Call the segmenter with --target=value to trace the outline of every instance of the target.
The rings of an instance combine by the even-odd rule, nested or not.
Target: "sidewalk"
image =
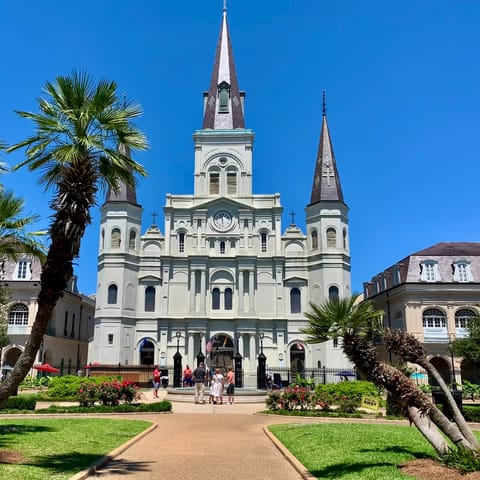
[[[152,421],[157,427],[137,441],[129,442],[111,461],[91,475],[75,476],[76,480],[83,478],[135,480],[157,479],[168,480],[214,480],[227,478],[231,480],[299,480],[303,478],[287,460],[262,429],[270,424],[286,422],[284,418],[253,415],[265,408],[265,404],[241,404],[227,405],[193,404],[193,397],[191,403],[178,402],[173,404],[173,414],[136,414],[130,418]],[[147,392],[142,401],[149,402],[156,401],[152,396],[151,392]],[[160,391],[161,398],[167,393]]]

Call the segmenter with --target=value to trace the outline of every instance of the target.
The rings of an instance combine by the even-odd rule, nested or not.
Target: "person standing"
[[[184,379],[183,380],[183,386],[186,387],[191,387],[193,383],[192,378],[192,371],[188,364],[186,367],[183,372]]]
[[[204,387],[206,380],[207,373],[205,367],[204,363],[202,362],[195,369],[193,373],[193,379],[195,386],[194,398],[195,404],[199,403],[203,404],[205,403],[204,398]]]
[[[226,392],[228,396],[228,404],[232,405],[234,402],[234,386],[235,388],[234,379],[234,374],[233,367],[229,366],[227,369],[226,382],[227,380],[227,388]]]
[[[153,397],[155,398],[159,398],[158,395],[158,391],[160,386],[161,380],[161,375],[157,365],[155,368],[153,372]]]
[[[221,373],[219,368],[215,368],[215,373],[212,378],[212,382],[210,388],[210,394],[213,398],[213,404],[222,404],[224,399],[222,399],[224,384],[224,378]]]

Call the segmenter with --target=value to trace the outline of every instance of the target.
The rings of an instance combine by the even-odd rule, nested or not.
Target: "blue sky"
[[[361,291],[363,282],[407,255],[441,241],[479,241],[478,192],[480,140],[480,64],[477,57],[480,40],[480,2],[474,0],[360,1],[284,0],[228,0],[228,15],[240,88],[247,91],[246,126],[255,130],[253,193],[281,193],[284,208],[283,229],[290,223],[289,211],[296,211],[296,223],[304,230],[304,206],[309,202],[321,121],[321,91],[327,90],[328,120],[345,199],[350,208],[350,234],[353,291]],[[12,144],[31,134],[32,124],[15,116],[13,110],[34,110],[44,82],[80,68],[96,79],[105,78],[117,81],[120,90],[144,107],[144,115],[137,123],[147,133],[152,149],[135,156],[151,174],[139,185],[138,198],[144,209],[144,229],[150,225],[152,211],[161,212],[166,193],[187,194],[193,192],[193,131],[202,127],[202,92],[208,88],[221,18],[222,0],[146,0],[138,2],[131,0],[33,1],[3,0],[0,4],[1,31],[0,137]],[[28,210],[42,214],[42,228],[48,224],[50,194],[42,191],[33,175],[21,171],[1,177],[6,186],[26,199]],[[93,224],[87,230],[76,269],[83,293],[95,293],[99,216],[96,208]],[[12,165],[23,159],[20,153],[3,158]]]

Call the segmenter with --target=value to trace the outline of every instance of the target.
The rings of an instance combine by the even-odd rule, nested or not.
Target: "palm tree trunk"
[[[344,352],[347,356],[366,377],[376,385],[385,388],[397,402],[403,411],[407,412],[410,407],[416,407],[421,415],[428,416],[437,427],[456,445],[471,450],[475,449],[463,435],[458,426],[447,418],[415,384],[412,380],[408,378],[398,369],[390,365],[379,362],[374,348],[364,339],[354,334],[348,334],[344,336],[343,346]]]
[[[95,185],[95,175],[89,162],[85,164],[79,164],[63,172],[63,180],[59,185],[57,197],[53,201],[52,206],[56,211],[50,227],[51,242],[46,261],[41,273],[41,287],[38,296],[38,309],[32,329],[23,351],[6,381],[0,384],[0,406],[4,404],[8,397],[14,393],[32,367],[57,302],[67,287],[67,282],[73,274],[73,260],[79,255],[80,243],[86,227],[90,222],[89,208],[94,204],[96,190]]]
[[[444,438],[436,428],[432,428],[432,424],[427,416],[421,414],[418,408],[412,406],[408,408],[408,417],[424,437],[432,446],[439,455],[449,452],[449,446]]]
[[[385,345],[386,349],[392,353],[401,357],[404,361],[414,363],[422,367],[433,376],[442,391],[450,409],[454,420],[461,432],[463,436],[469,443],[472,449],[479,449],[480,445],[464,418],[457,404],[443,378],[433,364],[428,360],[425,349],[415,336],[409,333],[397,330],[386,329],[384,333]]]

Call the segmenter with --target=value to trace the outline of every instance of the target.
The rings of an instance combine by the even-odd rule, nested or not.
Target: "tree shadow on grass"
[[[97,454],[89,454],[74,452],[55,455],[36,456],[28,462],[24,462],[23,465],[29,465],[38,467],[43,469],[47,469],[53,473],[57,473],[72,472],[72,475],[80,471],[88,468],[102,457]],[[121,459],[117,460],[113,460],[99,470],[96,474],[98,476],[105,472],[120,474],[134,474],[139,472],[148,471],[150,462],[128,462]]]
[[[20,424],[2,424],[0,427],[0,447],[7,447],[9,444],[9,440],[8,436],[13,434],[18,435],[28,433],[53,432],[55,429],[50,427],[38,425]]]
[[[379,462],[373,463],[363,463],[341,464],[331,465],[319,470],[309,470],[312,475],[318,478],[325,479],[333,479],[337,480],[348,474],[356,473],[373,468],[386,467],[395,467],[394,463],[384,462]]]
[[[364,462],[346,463],[331,465],[319,470],[310,470],[310,473],[318,478],[327,479],[336,479],[340,478],[344,475],[356,473],[372,468],[391,467],[396,468],[396,463],[393,459],[392,462]],[[410,448],[398,446],[387,447],[371,449],[369,448],[359,449],[358,452],[362,453],[376,452],[374,453],[387,452],[393,454],[397,454],[408,455],[416,459],[431,458],[431,456],[422,452],[414,451]]]
[[[433,456],[421,451],[416,451],[410,447],[394,446],[387,446],[389,447],[357,449],[357,451],[361,453],[375,452],[376,453],[380,452],[384,452],[396,454],[409,455],[417,459],[431,458]]]

